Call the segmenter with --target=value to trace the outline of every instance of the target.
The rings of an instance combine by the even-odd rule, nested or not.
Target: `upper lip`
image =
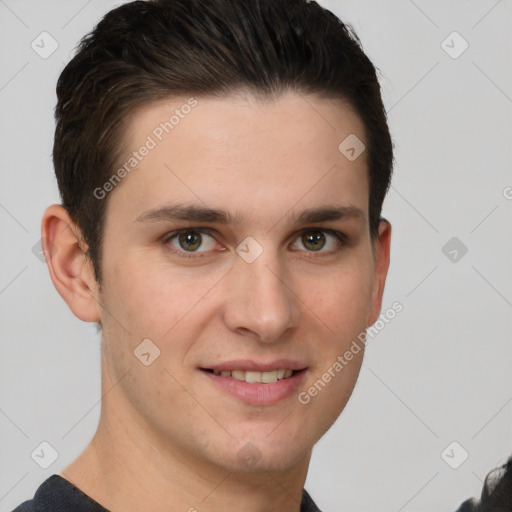
[[[262,372],[271,371],[279,369],[289,369],[297,371],[305,369],[308,366],[299,361],[287,359],[278,359],[267,362],[258,362],[251,360],[236,360],[228,361],[207,366],[202,366],[201,369],[204,369],[220,371],[230,371],[234,370],[245,371],[251,371]]]

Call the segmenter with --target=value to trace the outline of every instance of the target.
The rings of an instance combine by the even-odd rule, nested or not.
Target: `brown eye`
[[[190,231],[189,232],[181,233],[178,238],[180,247],[181,248],[187,251],[194,251],[198,249],[201,245],[202,240],[202,236],[199,232]]]
[[[320,231],[310,231],[303,234],[301,238],[303,245],[309,250],[313,251],[317,251],[323,248],[326,242],[324,233]]]
[[[342,249],[345,244],[345,237],[342,232],[326,229],[310,229],[302,232],[296,240],[292,247],[294,251],[300,250],[308,252],[333,253]]]
[[[165,243],[170,245],[175,251],[183,253],[200,253],[212,250],[216,247],[216,240],[211,236],[201,231],[188,229],[174,233],[165,240]]]

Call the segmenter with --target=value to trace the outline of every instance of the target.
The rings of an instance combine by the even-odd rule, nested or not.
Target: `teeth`
[[[225,377],[233,377],[234,379],[244,381],[250,383],[274,383],[285,378],[289,378],[293,374],[293,370],[289,369],[278,369],[264,372],[235,370],[231,371],[222,371],[214,370],[214,374]]]
[[[262,382],[261,377],[262,379],[262,372],[246,371],[245,374],[245,381],[251,383],[260,383]]]
[[[277,382],[278,378],[278,370],[274,370],[274,371],[265,372],[261,372],[261,382],[264,383],[272,383]]]

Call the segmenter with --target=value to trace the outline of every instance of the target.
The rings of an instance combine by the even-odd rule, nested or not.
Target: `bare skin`
[[[197,98],[198,105],[175,126],[108,195],[108,201],[102,253],[103,282],[100,293],[77,228],[62,207],[54,204],[45,211],[41,234],[49,241],[47,259],[53,283],[78,319],[102,324],[102,408],[98,429],[83,453],[60,474],[112,512],[150,510],[155,512],[243,510],[247,512],[298,512],[313,446],[341,414],[352,393],[363,360],[363,349],[306,405],[297,400],[300,392],[310,388],[378,317],[389,263],[391,226],[383,220],[376,240],[370,237],[368,221],[369,190],[366,152],[351,162],[337,148],[350,133],[365,141],[363,125],[357,116],[340,101],[301,96],[291,92],[264,104],[249,96],[238,95],[227,98]],[[211,370],[213,366],[237,360],[269,365],[292,361],[302,369],[292,377],[298,385],[283,398],[261,391],[256,404],[226,390]],[[126,156],[141,147],[158,126],[188,99],[175,98],[142,108],[127,119]],[[175,219],[147,214],[154,209],[175,205],[225,210],[238,221]],[[304,222],[296,218],[306,210],[328,207],[342,211],[337,219]],[[143,364],[133,351],[147,338],[161,353],[148,365]],[[249,264],[236,249],[242,245],[248,251],[263,251]],[[250,384],[268,389],[278,389],[276,384]],[[188,238],[173,236],[177,230],[186,230]],[[258,244],[246,246],[248,236]]]

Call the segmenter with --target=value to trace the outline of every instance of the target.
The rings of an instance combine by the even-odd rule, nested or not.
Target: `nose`
[[[300,314],[300,301],[294,292],[290,277],[279,263],[276,257],[267,256],[266,250],[256,261],[249,263],[238,257],[234,267],[229,274],[229,280],[226,284],[226,298],[224,314],[224,321],[230,330],[239,334],[250,335],[264,343],[270,343],[278,341],[286,334],[298,326]]]

